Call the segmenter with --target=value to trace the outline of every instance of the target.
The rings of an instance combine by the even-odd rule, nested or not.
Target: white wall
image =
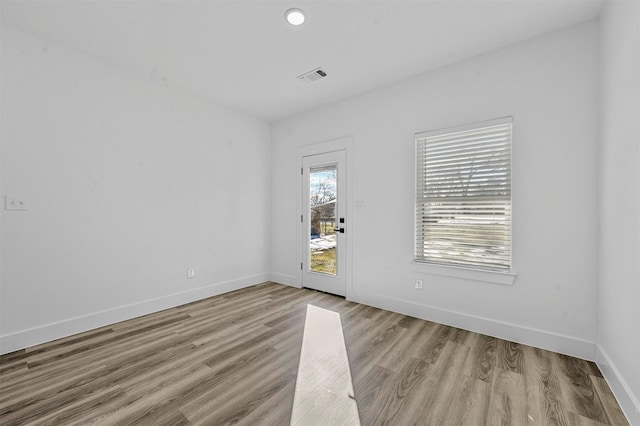
[[[2,255],[0,317],[1,353],[29,345],[265,280],[269,265],[270,124],[204,101],[153,79],[139,79],[101,61],[2,26],[2,195],[29,196],[29,212],[2,212]],[[196,278],[186,280],[186,268],[195,268]]]
[[[347,298],[583,357],[593,358],[596,333],[597,224],[597,23],[589,22],[438,70],[277,122],[272,129],[272,183],[274,188],[272,208],[272,277],[296,286],[296,232],[300,210],[295,201],[300,182],[296,147],[353,134],[352,171],[354,177],[350,202],[356,203],[349,227],[353,240],[353,286],[347,289]],[[413,263],[414,171],[413,133],[511,115],[514,121],[513,164],[513,266],[518,275],[513,287],[428,274]],[[424,291],[414,290],[415,279],[424,279]]]
[[[640,3],[616,1],[607,3],[601,17],[601,82],[600,175],[600,234],[598,311],[599,317],[598,362],[632,424],[640,424],[640,140]]]

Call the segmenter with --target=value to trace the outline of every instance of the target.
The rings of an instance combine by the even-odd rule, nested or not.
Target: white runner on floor
[[[295,390],[291,421],[291,426],[338,425],[349,425],[360,426],[357,404],[355,400],[348,358],[339,313],[307,304],[307,309],[304,332]]]

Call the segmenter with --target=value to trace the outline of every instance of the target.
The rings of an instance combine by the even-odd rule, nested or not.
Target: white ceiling
[[[3,0],[1,4],[2,22],[126,67],[144,77],[183,88],[270,121],[282,118],[451,63],[522,41],[547,32],[593,18],[599,14],[603,0],[507,0],[337,1],[215,1],[195,0],[154,1],[144,0],[112,1],[11,1]],[[307,13],[307,22],[298,28],[285,23],[284,13],[289,7],[299,7]],[[297,80],[295,76],[319,66],[327,70],[328,78],[310,84]]]

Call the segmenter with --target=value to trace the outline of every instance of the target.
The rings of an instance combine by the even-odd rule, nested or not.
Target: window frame
[[[500,118],[417,133],[414,136],[415,173],[414,178],[415,189],[414,194],[414,238],[413,261],[418,270],[441,275],[485,281],[508,285],[512,285],[515,278],[513,271],[513,203],[512,197],[513,135],[513,117],[509,116]],[[419,244],[423,247],[426,240],[424,236],[424,228],[420,229],[420,225],[429,215],[422,214],[418,211],[425,206],[426,183],[419,181],[419,167],[426,167],[427,159],[419,164],[420,154],[419,149],[427,144],[428,138],[440,138],[453,135],[460,132],[465,132],[506,125],[509,131],[507,168],[508,166],[508,203],[505,214],[508,219],[508,235],[508,264],[502,266],[484,265],[480,262],[473,264],[458,262],[451,259],[440,261],[429,258],[419,251]],[[477,201],[483,197],[482,190],[478,196],[468,196],[470,201]],[[483,249],[494,248],[491,244],[487,244]],[[444,196],[443,200],[449,198],[449,201],[455,196]],[[507,251],[505,250],[496,257],[503,256]],[[419,237],[419,230],[423,235]],[[505,152],[504,148],[499,152]],[[460,256],[464,258],[469,256]]]

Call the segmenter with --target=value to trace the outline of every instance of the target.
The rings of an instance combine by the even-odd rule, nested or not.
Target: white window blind
[[[497,270],[511,270],[511,155],[512,119],[508,117],[502,119],[449,129],[416,134],[416,260],[440,264]]]

